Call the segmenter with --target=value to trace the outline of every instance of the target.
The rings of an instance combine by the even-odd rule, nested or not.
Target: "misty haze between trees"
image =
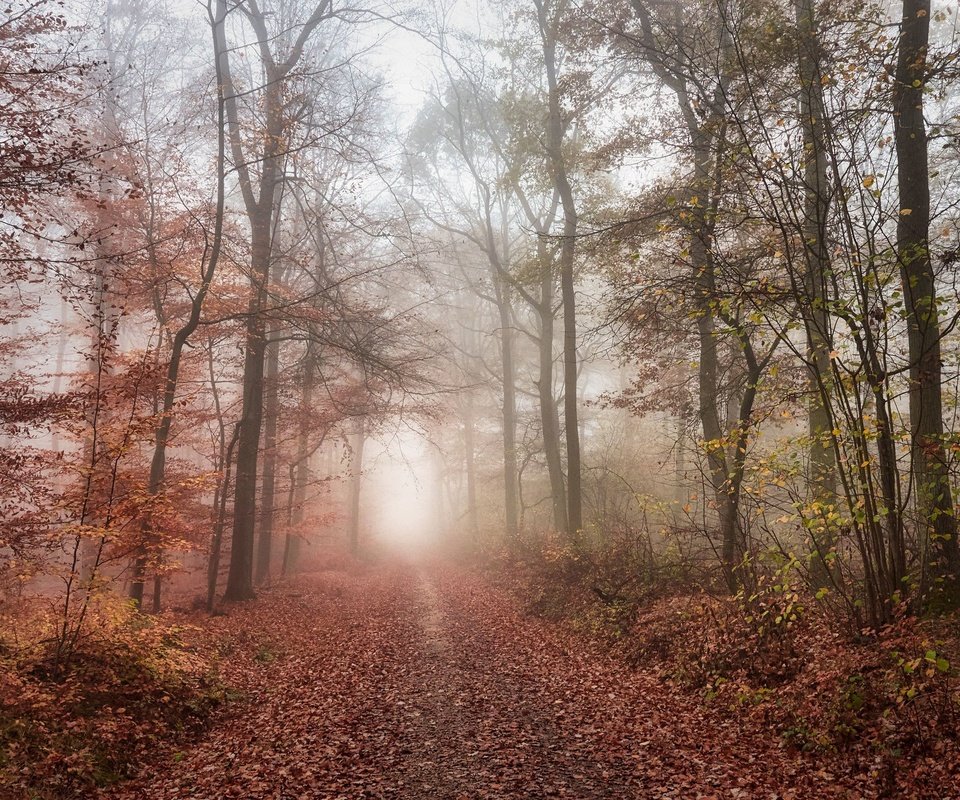
[[[5,797],[960,797],[960,549],[957,523],[960,440],[960,38],[955,0],[527,0],[420,3],[413,0],[211,0],[180,2],[13,0],[0,16],[0,737],[0,793]],[[277,750],[271,735],[312,744]]]

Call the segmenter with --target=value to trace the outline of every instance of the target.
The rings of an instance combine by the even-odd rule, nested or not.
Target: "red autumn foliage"
[[[88,188],[89,164],[94,149],[81,121],[80,89],[92,66],[77,57],[66,17],[57,3],[46,0],[35,2],[15,0],[7,4],[0,25],[0,209],[0,251],[5,279],[26,278],[37,243],[46,237],[52,208],[59,198],[83,196]]]

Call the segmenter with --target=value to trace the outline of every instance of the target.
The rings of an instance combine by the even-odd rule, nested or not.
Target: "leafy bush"
[[[905,617],[877,634],[849,635],[810,598],[782,583],[770,583],[748,596],[719,599],[703,595],[663,600],[639,612],[632,635],[622,644],[628,657],[638,666],[656,669],[666,678],[699,690],[707,702],[724,704],[732,711],[760,716],[791,746],[810,751],[865,747],[877,752],[877,758],[893,758],[906,750],[930,752],[943,740],[960,741],[960,674],[956,668],[957,621],[929,621]],[[942,639],[933,639],[934,626],[942,625]]]
[[[602,547],[589,548],[583,541],[548,536],[529,547],[513,574],[533,613],[567,622],[605,640],[633,665],[699,694],[705,702],[723,708],[726,713],[754,718],[792,748],[820,752],[862,748],[867,759],[891,771],[903,753],[936,753],[946,741],[960,742],[960,614],[921,620],[907,615],[908,605],[901,602],[895,622],[878,631],[852,630],[849,615],[823,591],[808,589],[800,565],[790,557],[751,560],[747,567],[750,587],[733,596],[717,596],[695,588],[696,582],[665,566],[671,560],[648,549],[629,546],[629,537],[612,538]]]
[[[551,532],[529,541],[520,554],[527,598],[531,610],[542,617],[571,619],[598,635],[619,639],[630,630],[637,609],[658,596],[673,592],[689,578],[683,559],[657,555],[651,541],[651,535],[646,526],[634,527],[622,523],[600,535],[595,531],[590,535],[584,532],[575,538]]]
[[[165,624],[161,620],[134,614],[125,602],[102,600],[92,608],[83,633],[68,661],[57,660],[49,638],[38,634],[48,629],[48,620],[33,618],[15,630],[5,624],[0,636],[0,722],[0,795],[58,799],[89,796],[95,788],[126,777],[140,752],[161,737],[198,728],[221,698],[221,689],[210,664],[189,644],[192,629]],[[24,641],[23,630],[30,629],[34,636]]]

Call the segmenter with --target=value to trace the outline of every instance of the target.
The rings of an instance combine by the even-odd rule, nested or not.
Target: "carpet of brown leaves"
[[[884,789],[868,769],[843,769],[841,760],[820,760],[788,748],[757,724],[706,706],[651,673],[636,670],[566,628],[523,616],[515,599],[468,572],[445,566],[390,566],[353,574],[321,573],[274,590],[211,621],[228,682],[240,692],[202,739],[179,751],[173,744],[157,752],[135,780],[102,792],[102,800],[197,798],[290,798],[452,800],[491,798],[754,798],[775,799],[903,797],[960,798],[956,785],[904,785]]]

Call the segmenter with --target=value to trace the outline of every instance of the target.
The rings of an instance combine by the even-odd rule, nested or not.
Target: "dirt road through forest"
[[[103,794],[104,798],[396,798],[414,800],[463,800],[481,798],[814,798],[867,796],[797,755],[674,692],[654,676],[631,670],[586,640],[559,627],[524,616],[516,599],[487,585],[480,577],[453,568],[403,565],[371,570],[359,577],[327,572],[264,594],[257,602],[236,607],[216,623],[223,627],[223,663],[229,680],[242,692],[200,740],[184,750],[163,753],[133,781]]]

